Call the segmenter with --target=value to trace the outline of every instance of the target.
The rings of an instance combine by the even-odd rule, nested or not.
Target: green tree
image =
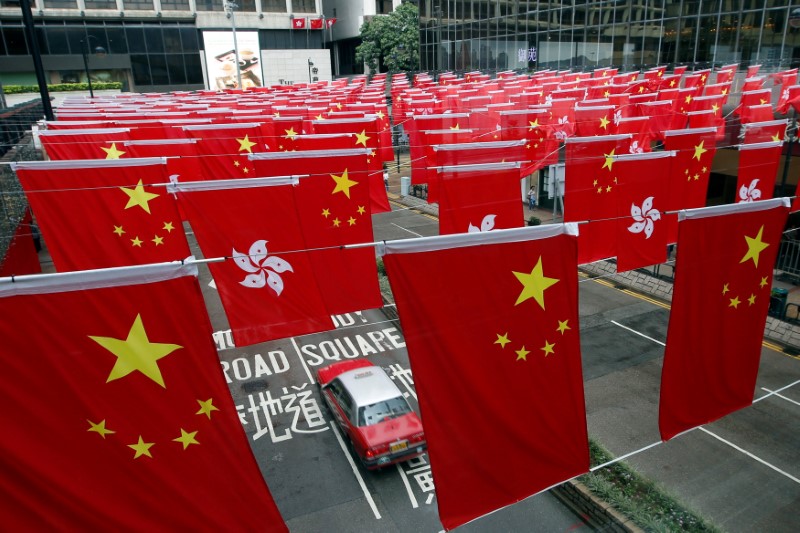
[[[377,72],[380,64],[385,69],[393,72],[405,70],[417,70],[419,63],[419,12],[417,6],[410,2],[403,2],[395,11],[388,15],[375,16],[365,21],[360,30],[362,42],[356,49],[356,61],[365,63],[373,72]]]

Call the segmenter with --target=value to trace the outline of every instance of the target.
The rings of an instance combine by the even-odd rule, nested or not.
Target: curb
[[[551,489],[550,492],[560,501],[573,510],[575,514],[582,518],[586,524],[596,529],[618,533],[643,533],[645,531],[606,502],[596,497],[582,482],[570,480]]]

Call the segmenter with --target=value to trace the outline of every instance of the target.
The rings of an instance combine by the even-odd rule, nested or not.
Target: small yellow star
[[[670,82],[670,87],[675,87],[676,83],[676,80],[672,79]]]
[[[119,236],[123,235],[125,232],[122,226],[116,226],[115,224],[113,232]]]
[[[124,209],[128,209],[135,206],[139,206],[149,214],[150,212],[149,202],[160,195],[148,192],[144,188],[142,179],[140,179],[135,188],[121,187],[120,188],[128,197],[128,201]]]
[[[769,101],[766,99],[761,98],[760,100],[760,104],[763,105],[767,103]]]
[[[385,116],[384,113],[380,110],[376,112],[376,116],[380,119],[382,120]]]
[[[751,306],[755,304],[756,296],[753,294],[752,293],[748,299],[749,305]]]
[[[140,435],[138,441],[136,444],[127,445],[136,452],[134,458],[135,459],[139,458],[140,456],[145,455],[152,458],[152,456],[149,450],[155,443],[145,443]]]
[[[543,273],[542,258],[540,256],[536,265],[529,274],[512,271],[514,275],[523,286],[523,288],[516,301],[515,306],[531,298],[535,299],[542,309],[545,309],[544,295],[544,291],[559,281],[559,279],[546,277]]]
[[[607,89],[604,93],[604,98],[608,98],[610,95],[610,93]],[[607,84],[608,83],[604,84],[607,85]]]
[[[769,246],[769,243],[765,243],[762,239],[764,226],[762,225],[760,228],[756,237],[749,237],[745,235],[744,237],[747,243],[748,250],[739,263],[743,263],[751,258],[755,266],[757,269],[760,253]]]
[[[596,179],[594,180],[593,181],[593,186],[597,186],[598,184],[598,180]]]
[[[161,245],[163,245],[163,237],[161,237],[157,235],[156,234],[152,240],[151,240],[156,246]]]
[[[105,424],[107,423],[105,419],[100,422],[95,424],[89,420],[86,421],[90,424],[90,428],[86,431],[95,432],[99,434],[104,440],[107,434],[113,434],[116,432],[106,428]]]
[[[608,121],[607,116],[605,116],[600,119],[600,128],[607,129],[608,123],[609,125],[609,119]]]
[[[706,166],[703,166],[701,170],[702,173],[706,173],[708,169],[707,168]]]
[[[612,189],[612,188],[609,184],[606,188],[606,192],[609,193]]]
[[[294,131],[293,127],[289,127],[291,128],[287,130],[284,130],[286,135],[284,136],[294,141],[294,137],[298,135],[297,132]]]
[[[165,222],[163,227],[161,228],[164,230],[170,233],[174,230],[174,227],[172,222]]]
[[[234,160],[233,163],[233,164],[235,167],[239,167],[240,166],[240,162],[238,160]]]
[[[524,345],[520,350],[516,350],[515,352],[517,355],[517,361],[521,360],[525,360],[526,362],[527,355],[531,352],[527,350],[526,350]]]
[[[693,179],[694,181],[698,181],[699,179],[699,174],[694,174]]]
[[[338,192],[343,192],[348,199],[350,198],[350,188],[359,184],[355,181],[348,178],[348,169],[345,169],[341,175],[330,174],[331,178],[333,179],[336,184],[334,189],[331,194],[334,194]]]
[[[570,330],[571,329],[568,324],[568,320],[560,321],[559,319],[558,324],[557,331],[558,331],[563,335],[566,330]]]
[[[243,170],[244,175],[245,174],[248,174],[249,172],[249,170],[246,166]]]
[[[497,336],[497,340],[493,343],[496,344],[500,344],[502,349],[507,344],[511,341],[508,339],[508,334],[507,331],[504,335],[496,334]]]
[[[176,442],[182,443],[184,451],[191,444],[199,445],[199,442],[195,438],[198,432],[198,431],[191,432],[187,432],[181,427],[181,436],[172,440]]]
[[[280,112],[276,112],[272,115],[274,115],[274,117],[280,117]]]
[[[726,95],[728,94],[728,90],[727,88],[723,88],[721,92],[722,95]]]
[[[131,239],[132,246],[141,248],[142,242],[137,236],[133,239]]]
[[[760,282],[759,285],[762,288],[766,286],[768,283],[766,275],[765,277],[762,277]]]
[[[781,134],[777,134],[772,137],[772,141],[776,142],[780,142],[783,140],[780,135]]]
[[[322,214],[323,217],[328,218],[330,215],[330,210],[326,208],[324,208],[321,214]]]
[[[608,154],[604,154],[605,160],[604,165],[600,168],[608,168],[609,171],[611,171],[614,162],[615,150],[613,150]]]
[[[731,299],[730,300],[729,308],[730,307],[738,308],[738,305],[741,303],[737,296]]]
[[[458,123],[454,126],[452,126],[448,129],[456,131],[459,130],[460,130],[460,126]]]
[[[341,223],[341,221],[337,218],[336,217],[333,221],[333,226],[335,227],[339,227]]]
[[[316,116],[316,120],[322,121],[326,119],[325,118],[322,114],[320,114]]]
[[[700,144],[694,147],[694,153],[693,158],[698,159],[696,160],[700,161],[702,155],[708,151],[708,150],[704,148],[704,141],[701,141]]]
[[[596,192],[599,194],[603,193],[602,192],[602,187],[598,187]]]
[[[119,159],[122,154],[123,156],[126,152],[121,151],[116,148],[116,144],[113,142],[109,148],[101,147],[101,148],[106,154],[106,159]]]
[[[213,405],[213,398],[209,398],[209,399],[205,401],[197,400],[198,404],[200,405],[200,409],[194,414],[199,415],[205,414],[210,420],[212,411],[220,411],[217,407]]]
[[[723,286],[722,293],[723,295],[730,291],[728,282]]]
[[[256,143],[249,141],[248,135],[245,135],[245,137],[241,139],[236,139],[236,141],[240,143],[239,152],[245,151],[252,154],[252,146],[256,146]]]
[[[356,223],[356,219],[351,216],[348,220],[348,224],[351,226],[355,225]]]
[[[358,206],[357,210],[358,214],[362,215],[365,214],[365,206]]]
[[[555,343],[549,343],[546,341],[544,347],[540,348],[540,349],[546,353],[544,353],[545,357],[550,354],[554,354],[554,349]]]

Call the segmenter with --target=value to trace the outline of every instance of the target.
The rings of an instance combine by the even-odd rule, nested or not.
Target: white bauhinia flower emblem
[[[753,179],[749,186],[745,185],[741,186],[739,192],[739,203],[752,202],[760,199],[762,193],[758,187],[759,179]]]
[[[781,99],[782,100],[788,100],[789,98],[789,90],[787,89],[786,88],[783,92]]]
[[[267,240],[258,240],[252,244],[249,250],[249,254],[243,254],[233,249],[233,258],[238,267],[249,274],[239,284],[249,288],[262,288],[267,285],[279,295],[283,292],[284,284],[280,274],[288,271],[293,272],[292,266],[286,261],[276,256],[268,257]]]
[[[554,136],[559,140],[566,140],[567,136],[567,132],[563,129],[558,128],[554,133]],[[558,119],[558,126],[567,126],[570,124],[567,116]]]
[[[620,122],[622,117],[622,111],[620,110],[616,110],[613,116],[613,120],[615,125],[619,125]]]
[[[632,154],[641,153],[643,153],[643,148],[639,145],[638,141],[634,140],[631,144],[629,148],[629,152]]]
[[[632,203],[631,208],[631,215],[635,222],[627,229],[632,233],[641,233],[643,230],[647,239],[651,238],[654,228],[654,222],[660,220],[661,216],[659,211],[653,207],[653,203],[654,197],[649,197],[644,200],[641,208]]]
[[[494,222],[497,215],[489,214],[484,217],[481,223],[481,227],[477,227],[470,223],[468,229],[468,233],[482,232],[486,232],[491,231],[494,227]]]
[[[550,104],[551,104],[553,99],[551,94],[547,94],[545,98],[545,103]]]

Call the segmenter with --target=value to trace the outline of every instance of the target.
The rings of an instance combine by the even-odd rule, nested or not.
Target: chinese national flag
[[[40,139],[47,155],[51,160],[102,159],[118,159],[126,155],[122,147],[123,142],[130,139],[130,130],[126,128],[110,128],[106,129],[82,129],[58,130],[51,132],[40,132]]]
[[[565,183],[565,220],[570,222],[589,221],[582,229],[579,239],[579,263],[586,263],[617,255],[616,228],[616,218],[618,214],[618,180],[614,167],[614,159],[616,155],[629,153],[631,135],[626,134],[568,139],[566,144]]]
[[[250,178],[236,181],[223,180],[208,182],[179,183],[177,187],[179,200],[194,230],[202,252],[207,257],[234,257],[221,263],[210,263],[209,267],[222,301],[237,346],[246,346],[270,340],[332,329],[333,324],[323,301],[309,254],[301,252],[307,248],[301,230],[292,187],[298,182],[282,178]]]
[[[190,253],[174,196],[167,193],[165,185],[168,181],[167,167],[163,158],[142,158],[138,159],[26,162],[16,163],[14,167],[46,240],[55,268],[60,272],[142,264],[185,259]]]
[[[29,208],[26,208],[22,217],[19,221],[15,231],[9,242],[4,256],[0,262],[0,277],[39,273],[42,271],[33,237],[32,215]]]
[[[671,211],[696,208],[705,206],[706,202],[709,174],[711,170],[711,165],[716,149],[715,139],[716,128],[699,128],[697,129],[671,130],[665,133],[665,149],[677,152],[672,167],[672,173],[670,187],[670,202],[667,209]],[[674,242],[674,238],[670,238],[670,242]]]
[[[295,203],[307,248],[320,248],[309,253],[329,314],[339,314],[382,306],[374,251],[371,247],[343,248],[343,245],[373,242],[370,202],[369,175],[366,160],[371,151],[362,149],[255,154],[252,159],[260,175],[284,175],[304,173],[310,176],[301,178],[295,190]]]
[[[438,171],[440,188],[439,203],[439,235],[470,232],[483,232],[492,230],[520,227],[523,223],[519,184],[521,163],[502,163],[440,167]]]
[[[248,158],[249,154],[264,151],[261,125],[257,123],[231,123],[229,124],[220,124],[189,126],[182,127],[190,138],[198,139],[196,146],[200,162],[205,179],[233,179],[255,177],[254,168]]]
[[[675,218],[675,214],[666,214],[666,207],[668,203],[668,179],[674,153],[661,151],[648,153],[616,156],[614,164],[615,173],[618,179],[619,198],[619,217],[617,221],[618,248],[617,261],[617,271],[621,272],[665,262],[667,258],[668,228],[670,218]]]
[[[196,146],[197,139],[168,139],[134,140],[123,143],[124,148],[133,158],[156,157],[167,157],[167,167],[169,175],[179,175],[182,181],[203,180],[202,173]]]
[[[773,270],[789,208],[789,199],[775,199],[758,202],[719,206],[682,212],[679,224],[679,249],[676,268],[680,274],[676,277],[663,366],[659,410],[659,425],[662,438],[667,440],[686,430],[715,420],[752,403],[770,295]]]
[[[309,21],[310,25],[310,29],[322,29],[323,27],[323,21],[322,17],[317,19],[310,19]]]
[[[387,243],[384,258],[406,340],[428,444],[441,521],[447,531],[587,471],[589,464],[578,323],[576,225],[568,224],[515,229]]]
[[[603,106],[581,107],[576,106],[574,110],[575,120],[575,132],[578,137],[604,135],[611,133],[611,129],[614,125],[614,114],[615,106]]]
[[[0,443],[1,490],[0,519],[8,531],[60,530],[96,531],[121,528],[136,531],[173,530],[287,530],[251,452],[221,370],[194,265],[160,264],[105,271],[71,273],[6,284],[0,290],[0,314],[10,319],[0,322],[3,341],[0,351],[3,361],[0,421],[8,437]],[[36,316],[37,332],[26,318]]]
[[[780,120],[771,120],[760,122],[743,123],[742,127],[744,135],[744,140],[743,144],[751,144],[769,142],[776,142],[783,141],[787,126],[787,119]]]
[[[769,199],[773,197],[778,167],[784,141],[773,141],[753,144],[744,144],[739,146],[739,166],[737,188],[737,203]]]

